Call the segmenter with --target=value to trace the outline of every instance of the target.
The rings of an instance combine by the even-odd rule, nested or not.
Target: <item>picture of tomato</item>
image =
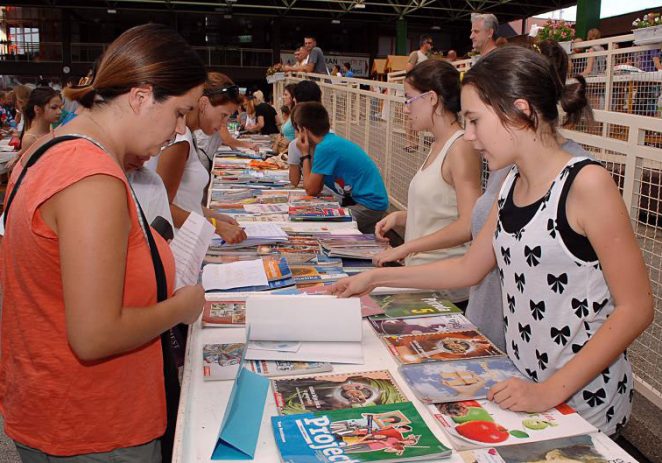
[[[471,421],[458,425],[455,429],[459,434],[468,439],[484,443],[499,443],[508,439],[509,435],[508,430],[496,423],[487,421]]]

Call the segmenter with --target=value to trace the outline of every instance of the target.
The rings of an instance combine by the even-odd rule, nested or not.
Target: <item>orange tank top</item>
[[[86,177],[99,174],[115,177],[125,183],[131,226],[129,234],[123,300],[124,307],[146,307],[157,302],[155,277],[149,249],[124,172],[110,156],[90,141],[80,139],[61,143],[48,150],[26,175],[9,212],[1,261],[4,292],[0,345],[0,404],[5,421],[5,433],[14,440],[49,454],[62,456],[109,451],[118,448],[139,445],[160,437],[165,430],[166,416],[161,346],[158,338],[133,351],[96,362],[81,362],[68,345],[60,266],[58,237],[41,218],[39,207],[55,194]],[[174,260],[167,244],[157,233],[153,233],[166,271],[169,294],[174,286]],[[10,181],[10,188],[21,169],[17,166]],[[80,218],[85,221],[85,211],[80,211]]]

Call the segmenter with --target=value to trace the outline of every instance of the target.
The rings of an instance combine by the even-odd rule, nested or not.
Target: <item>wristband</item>
[[[217,223],[216,219],[213,217],[209,219],[211,220],[210,221],[214,228],[215,229],[216,229]]]
[[[312,158],[310,154],[307,155],[301,156],[300,159],[303,164],[303,162],[304,160]]]

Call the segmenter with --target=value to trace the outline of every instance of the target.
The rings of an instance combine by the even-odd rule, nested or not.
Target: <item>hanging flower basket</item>
[[[658,13],[649,13],[642,18],[638,18],[632,23],[633,27],[634,41],[634,45],[645,45],[662,43],[662,16]]]
[[[283,72],[277,72],[266,76],[267,83],[272,84],[274,83],[285,79],[285,73]]]

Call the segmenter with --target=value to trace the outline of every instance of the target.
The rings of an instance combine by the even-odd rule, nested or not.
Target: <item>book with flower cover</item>
[[[495,356],[500,356],[504,354],[495,346],[485,336],[474,330],[430,333],[418,335],[390,336],[383,336],[382,339],[396,359],[403,364],[453,360],[462,360],[472,358]]]
[[[314,410],[332,410],[346,408],[352,408],[403,402],[408,401],[387,369],[375,371],[313,376],[272,380],[272,386],[277,406],[280,414],[285,415],[301,413]]]
[[[289,206],[289,216],[291,221],[330,221],[341,222],[345,221],[350,222],[352,221],[352,216],[350,210],[339,206],[335,207],[322,207],[314,205],[304,205],[300,206]]]
[[[428,405],[429,409],[448,437],[455,450],[466,450],[484,447],[512,445],[590,433],[597,431],[595,427],[582,418],[573,408],[564,403],[544,412],[533,413],[517,412],[501,408],[494,402],[482,399]]]
[[[271,417],[272,425],[276,442],[284,463],[389,462],[395,463],[415,461],[438,461],[451,455],[451,450],[445,446],[436,438],[411,402],[402,402],[393,404],[325,411],[316,411],[309,413]]]
[[[230,343],[226,344],[205,344],[203,347],[203,377],[205,381],[216,380],[233,380],[237,375],[245,347],[245,343]]]

